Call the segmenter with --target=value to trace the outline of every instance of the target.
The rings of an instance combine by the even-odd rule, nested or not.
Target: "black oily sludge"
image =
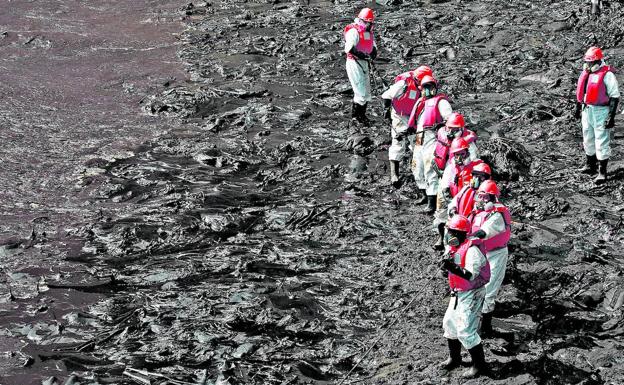
[[[59,324],[88,326],[88,340],[64,346],[54,357],[101,383],[312,384],[337,383],[358,363],[348,380],[377,384],[455,382],[460,373],[442,374],[435,367],[446,355],[441,325],[448,289],[441,278],[427,285],[438,258],[431,250],[436,234],[429,219],[412,203],[415,187],[408,176],[397,192],[388,188],[387,151],[389,128],[382,120],[381,102],[372,102],[373,127],[361,129],[348,125],[350,94],[341,54],[341,30],[356,12],[350,2],[273,3],[214,1],[182,8],[188,23],[179,51],[192,80],[142,99],[145,113],[166,116],[179,128],[146,143],[131,156],[99,163],[98,183],[88,198],[103,205],[102,213],[76,231],[87,240],[80,258],[94,273],[88,279],[91,290],[101,295],[89,309]],[[493,373],[473,382],[483,384],[610,384],[624,381],[620,357],[624,290],[621,266],[621,148],[616,137],[613,179],[600,188],[573,170],[582,158],[579,124],[571,118],[572,92],[581,54],[588,44],[603,44],[614,53],[610,63],[618,67],[621,42],[613,38],[624,11],[614,2],[605,14],[612,22],[591,18],[580,5],[556,0],[544,8],[531,3],[473,1],[469,3],[403,1],[377,5],[380,58],[377,67],[385,79],[422,63],[430,64],[442,80],[442,88],[479,136],[478,145],[484,159],[490,162],[514,218],[510,261],[494,317],[495,337],[484,342]],[[56,324],[18,331],[51,339],[61,334]],[[35,284],[28,276],[14,276],[33,296]],[[386,329],[387,335],[364,357],[373,340]]]

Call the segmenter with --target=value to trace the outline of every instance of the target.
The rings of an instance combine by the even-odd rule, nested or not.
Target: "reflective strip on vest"
[[[449,272],[448,276],[448,280],[450,288],[455,291],[463,292],[475,289],[483,286],[489,282],[491,273],[489,261],[486,260],[485,265],[480,270],[478,276],[471,280],[467,280]],[[474,246],[479,247],[474,241],[467,240],[458,249],[454,248],[451,248],[451,252],[454,257],[458,252],[460,257],[460,262],[459,266],[463,268],[465,267],[465,261],[466,255],[470,247]]]

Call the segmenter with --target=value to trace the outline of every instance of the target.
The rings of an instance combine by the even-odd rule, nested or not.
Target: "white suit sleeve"
[[[477,159],[479,159],[478,150],[475,142],[471,142],[469,145],[469,160],[473,161]]]
[[[608,96],[611,98],[618,98],[621,96],[620,95],[617,78],[616,78],[615,74],[609,71],[610,72],[607,72],[604,78],[604,81]]]
[[[465,264],[464,268],[469,271],[472,275],[470,279],[471,281],[475,279],[478,275],[481,269],[487,262],[486,258],[477,246],[471,246],[466,253]]]
[[[505,221],[502,213],[496,212],[489,216],[489,218],[481,225],[481,230],[485,231],[486,235],[486,240],[505,231],[506,227]]]
[[[389,87],[382,95],[383,100],[384,99],[390,99],[390,100],[400,96],[405,92],[405,81],[402,80],[398,82]]]
[[[450,188],[450,183],[452,176],[453,178],[453,173],[452,169],[454,168],[452,164],[448,164],[445,168],[442,176],[439,183],[439,192],[442,193],[446,188]]]
[[[443,99],[439,101],[438,105],[438,109],[442,118],[446,121],[453,111],[451,106],[449,102],[445,99]]]
[[[345,53],[349,53],[353,47],[357,46],[357,45],[359,41],[359,35],[356,29],[352,28],[346,33],[345,38],[345,46],[344,51]]]

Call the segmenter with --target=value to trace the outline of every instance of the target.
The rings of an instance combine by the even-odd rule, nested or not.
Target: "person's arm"
[[[610,71],[605,75],[604,81],[606,90],[609,97],[609,116],[606,124],[606,128],[613,128],[615,121],[615,116],[617,113],[617,109],[619,102],[620,96],[618,84],[616,76]]]
[[[356,29],[352,28],[346,33],[345,38],[345,45],[344,52],[346,53],[350,53],[354,47],[356,47],[359,41],[359,35]]]
[[[489,218],[483,223],[481,227],[474,235],[481,239],[489,239],[505,231],[506,227],[503,214],[498,212],[496,212],[489,216]]]
[[[467,279],[472,281],[479,275],[481,268],[488,262],[485,256],[477,246],[473,246],[468,249],[465,259],[465,264],[464,269],[470,273],[471,277]]]
[[[400,82],[395,83],[391,86],[382,94],[382,98],[385,99],[389,99],[391,100],[400,96],[405,92],[405,86],[406,84],[404,80],[398,81]]]
[[[451,106],[447,99],[441,99],[438,104],[438,109],[442,118],[446,121],[453,111]]]
[[[473,161],[477,159],[479,159],[478,150],[475,142],[471,142],[469,145],[469,160]]]
[[[618,82],[616,77],[614,73],[609,71],[610,72],[607,72],[604,78],[605,87],[609,98],[620,98],[620,95]]]

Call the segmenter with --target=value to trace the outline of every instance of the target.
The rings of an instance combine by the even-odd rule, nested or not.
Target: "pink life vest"
[[[420,93],[417,82],[412,71],[410,71],[399,75],[395,78],[395,82],[404,81],[406,86],[404,93],[400,96],[392,99],[392,105],[396,113],[402,116],[410,116],[416,102],[420,97]]]
[[[472,161],[467,165],[460,169],[453,161],[452,168],[452,172],[451,179],[449,185],[451,196],[455,197],[463,187],[469,185],[470,181],[472,178],[472,171],[474,167],[478,164],[483,163],[483,161],[479,159]]]
[[[459,192],[453,199],[455,203],[455,207],[458,214],[467,217],[469,217],[472,212],[474,208],[474,201],[476,194],[476,190],[469,184],[462,188]]]
[[[483,249],[487,253],[507,246],[511,236],[511,216],[507,207],[500,203],[495,203],[492,210],[475,212],[470,219],[472,222],[472,231],[473,233],[479,230],[488,219],[495,213],[501,213],[505,222],[505,231],[502,232],[490,238],[481,240]]]
[[[447,136],[445,127],[441,127],[437,133],[437,138],[436,145],[434,153],[434,159],[437,165],[440,170],[444,170],[448,161],[448,156],[450,148],[450,144]],[[466,140],[469,144],[475,142],[477,138],[476,134],[470,130],[464,130],[464,131],[461,137]]]
[[[373,51],[374,43],[374,35],[372,31],[366,31],[366,27],[358,23],[354,22],[346,26],[344,30],[343,35],[345,38],[348,31],[354,28],[358,31],[359,39],[355,49],[360,52],[365,54],[369,54]],[[347,59],[357,60],[359,59],[350,53],[347,53]]]
[[[431,129],[444,121],[439,111],[438,106],[439,101],[443,99],[447,101],[446,95],[440,94],[428,99],[423,96],[417,101],[411,113],[410,118],[408,123],[408,127],[414,127],[417,125],[418,119],[421,114],[424,114],[423,127],[425,129]]]
[[[481,268],[477,277],[472,280],[468,280],[449,272],[448,277],[449,285],[452,290],[460,292],[464,292],[479,288],[483,286],[489,282],[491,274],[489,261],[486,260],[486,263]],[[459,253],[460,261],[459,267],[465,268],[465,263],[466,255],[470,247],[474,246],[480,248],[477,243],[471,240],[467,240],[457,248],[450,247],[451,254],[455,257],[458,252]]]
[[[577,89],[576,94],[578,102],[590,105],[605,106],[609,105],[609,99],[604,81],[604,78],[609,71],[611,71],[611,67],[607,66],[604,66],[594,73],[590,73],[586,71],[582,71],[577,83]]]

